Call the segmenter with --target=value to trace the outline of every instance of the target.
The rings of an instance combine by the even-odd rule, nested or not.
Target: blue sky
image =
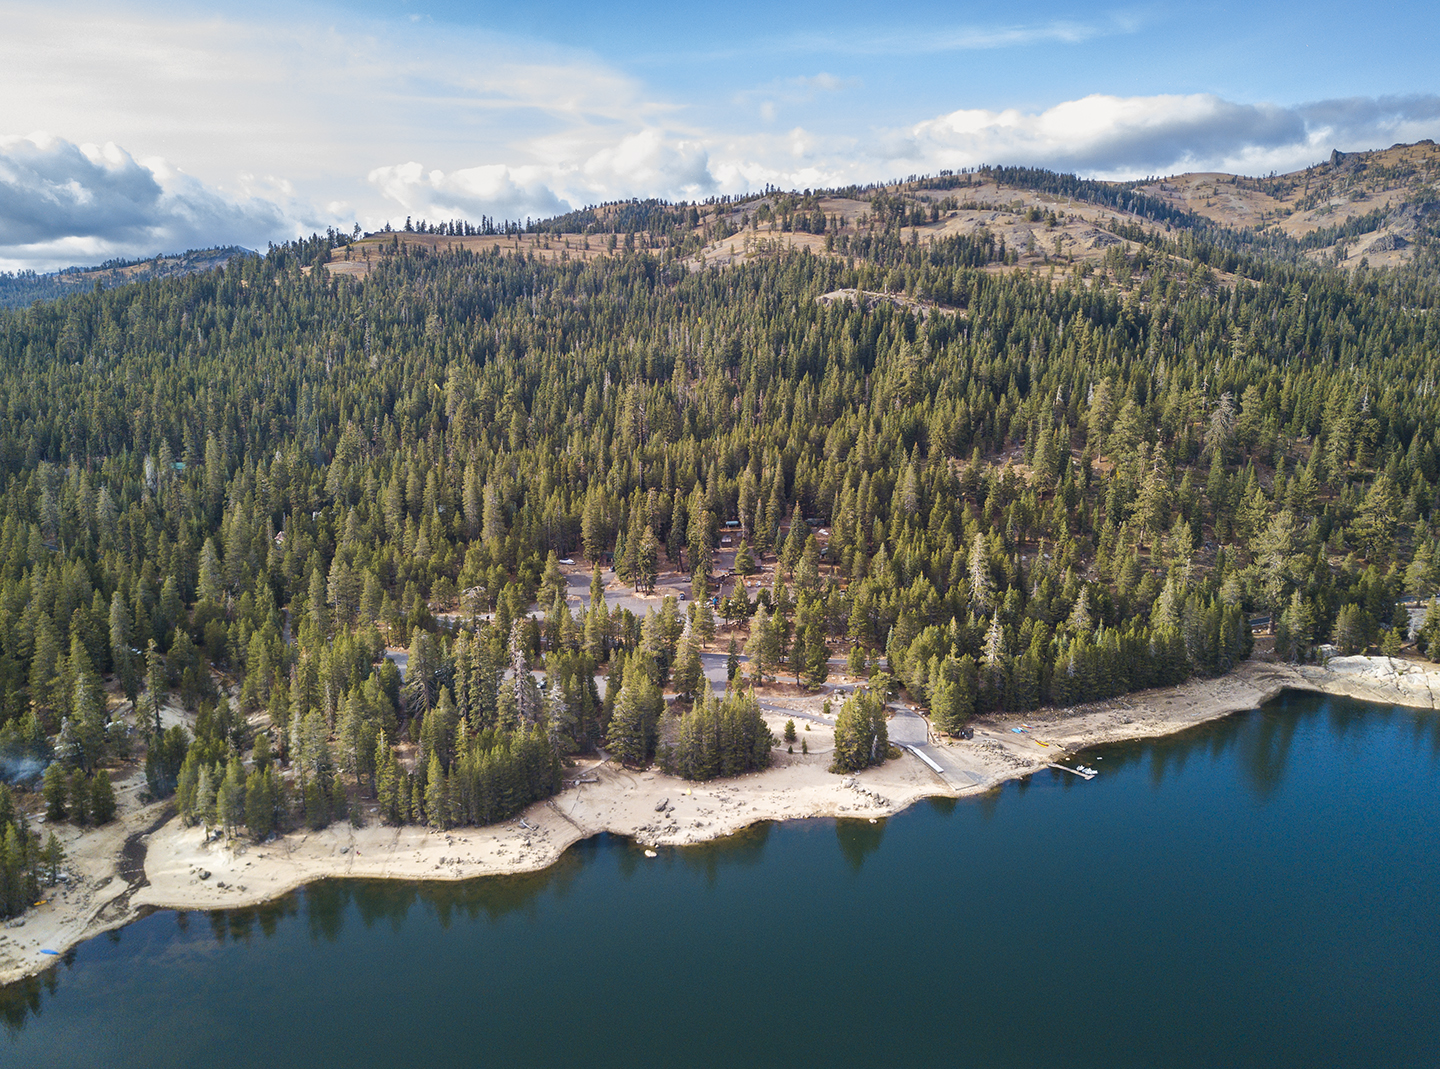
[[[375,226],[407,216],[539,216],[600,200],[651,195],[683,200],[774,185],[801,187],[876,180],[987,162],[1036,164],[1112,178],[1216,169],[1255,173],[1292,169],[1343,151],[1440,136],[1439,35],[1434,4],[1390,3],[1372,13],[1355,5],[1257,2],[1176,4],[762,3],[751,0],[714,5],[366,0],[355,2],[25,4],[0,2],[0,268],[53,266],[233,241],[256,246],[329,224]]]

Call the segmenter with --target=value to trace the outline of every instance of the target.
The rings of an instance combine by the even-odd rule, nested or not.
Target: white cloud
[[[623,136],[583,158],[536,165],[510,166],[495,164],[453,170],[427,169],[415,161],[372,169],[368,179],[386,197],[410,215],[433,220],[457,217],[474,219],[483,214],[502,220],[552,216],[583,205],[638,196],[683,200],[700,199],[719,191],[703,146],[697,141],[649,127]]]
[[[370,169],[426,151],[452,167],[504,159],[516,164],[525,144],[546,136],[651,121],[673,109],[647,96],[639,83],[589,54],[472,30],[446,28],[440,35],[430,23],[386,22],[300,10],[282,21],[175,13],[165,17],[121,3],[83,12],[0,1],[0,96],[5,100],[4,123],[23,115],[24,129],[45,128],[76,142],[114,140],[137,156],[164,155],[219,190],[239,189],[241,174],[277,175],[317,201],[337,199],[336,182],[350,183],[343,197],[362,192]]]
[[[1440,97],[1330,101],[1294,106],[1233,103],[1212,94],[1168,95],[1126,98],[1096,94],[1034,113],[961,110],[896,133],[890,147],[897,160],[913,159],[927,166],[964,166],[981,162],[1028,163],[1107,177],[1132,177],[1189,170],[1221,170],[1248,173],[1299,168],[1326,156],[1331,148],[1382,147],[1406,135],[1413,139],[1440,131]]]
[[[638,189],[650,189],[652,194],[672,198],[696,199],[715,192],[715,180],[709,169],[708,153],[700,141],[672,136],[655,129],[645,129],[622,138],[615,146],[602,150],[586,160],[581,169],[587,188],[611,198],[631,194]]]
[[[1394,142],[1440,137],[1440,96],[1421,96],[1332,100],[1292,106],[1235,103],[1211,94],[1122,97],[1096,94],[1038,111],[962,109],[905,126],[852,137],[824,137],[797,128],[783,135],[752,135],[711,150],[712,170],[723,189],[769,182],[782,186],[841,185],[985,164],[1024,164],[1119,179],[1192,170],[1219,170],[1251,174],[1297,169],[1327,157],[1331,149],[1352,150],[1385,147]]]
[[[47,268],[105,259],[217,244],[261,244],[287,228],[286,218],[276,203],[258,198],[228,199],[158,158],[139,162],[113,143],[80,145],[41,134],[25,138],[0,138],[0,265]]]
[[[502,219],[555,215],[569,207],[558,198],[546,181],[551,177],[545,168],[531,167],[512,168],[502,164],[485,165],[445,172],[438,169],[427,170],[419,163],[412,161],[404,164],[384,166],[370,171],[369,179],[385,197],[402,208],[405,214],[430,220],[456,218],[476,220],[483,214]]]
[[[853,80],[827,71],[712,88],[711,99],[671,99],[588,52],[400,17],[387,22],[310,8],[282,19],[182,13],[161,18],[128,0],[82,12],[0,0],[0,98],[5,100],[2,135],[44,128],[58,136],[0,140],[0,266],[49,266],[226,241],[255,245],[358,219],[368,230],[405,216],[524,218],[631,196],[689,199],[774,185],[799,188],[861,183],[984,163],[1023,163],[1116,178],[1203,168],[1258,173],[1297,167],[1342,151],[1440,136],[1440,97],[1354,98],[1295,105],[1233,102],[1212,94],[1133,96],[1094,94],[1036,109],[940,109],[963,100],[963,93],[915,106],[915,120],[879,128],[868,123]],[[943,51],[1073,42],[1134,31],[1136,24],[1113,17],[1092,22],[886,33],[755,42],[759,51],[907,54],[919,46]]]

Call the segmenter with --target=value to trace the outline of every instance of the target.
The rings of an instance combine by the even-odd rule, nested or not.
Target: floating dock
[[[1082,771],[1078,769],[1052,762],[1048,763],[1047,767],[1061,770],[1069,772],[1087,780],[1094,778],[1096,772],[1092,770],[1088,771]]]

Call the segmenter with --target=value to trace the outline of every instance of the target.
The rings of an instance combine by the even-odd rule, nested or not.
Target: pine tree
[[[246,780],[245,793],[244,821],[253,839],[258,842],[263,841],[275,830],[275,793],[273,781],[273,771],[268,766],[250,773]]]
[[[1370,624],[1366,613],[1360,605],[1352,603],[1344,606],[1340,609],[1333,632],[1332,639],[1343,655],[1352,655],[1362,652],[1368,643]]]
[[[883,763],[888,755],[888,728],[886,724],[883,701],[872,691],[854,693],[845,703],[836,719],[835,732],[835,749],[830,771],[840,773],[858,771],[870,766]]]
[[[162,731],[161,712],[165,698],[165,676],[162,659],[156,643],[153,639],[148,642],[146,657],[146,711],[152,725],[153,737],[158,738]]]
[[[120,589],[116,589],[112,596],[110,611],[109,630],[111,661],[118,681],[127,699],[133,703],[138,695],[139,679],[135,655],[132,651],[131,612]]]
[[[386,822],[395,825],[402,822],[400,773],[397,767],[394,755],[382,734],[377,741],[376,754],[376,765],[379,770],[377,788],[377,799],[382,816]]]
[[[324,785],[318,778],[311,778],[305,782],[303,790],[303,800],[306,825],[312,830],[319,831],[328,826],[331,820],[329,801]]]
[[[63,845],[53,831],[49,831],[40,857],[46,868],[46,881],[48,885],[53,886],[57,883],[60,868],[64,863],[66,855]]]
[[[329,806],[332,821],[344,821],[349,819],[353,827],[363,826],[363,815],[358,804],[352,808],[348,788],[341,777],[335,777],[330,783]]]
[[[637,588],[646,593],[653,593],[658,576],[659,543],[652,528],[647,525],[640,540],[636,565],[635,576]]]
[[[63,768],[57,761],[46,768],[43,778],[42,795],[46,808],[46,820],[50,823],[58,823],[66,819],[69,790],[68,781]]]
[[[766,609],[762,605],[751,619],[750,634],[745,651],[749,661],[751,672],[751,677],[757,684],[762,683],[771,675],[779,660],[779,640],[776,630]]]
[[[447,779],[438,754],[432,753],[429,762],[425,795],[425,808],[427,821],[432,828],[443,829],[450,827],[449,804],[449,793],[447,787]]]
[[[969,559],[968,576],[971,603],[978,612],[987,612],[991,606],[993,582],[990,573],[990,566],[987,547],[984,538],[978,535],[972,541]]]
[[[696,598],[692,611],[692,629],[699,643],[706,646],[713,642],[716,635],[716,624],[713,610],[708,597],[702,594]]]
[[[802,516],[798,502],[792,512],[788,534],[780,554],[780,563],[787,575],[792,573],[801,556],[806,540],[809,536],[809,528]]]
[[[746,577],[756,574],[759,570],[753,554],[747,541],[742,539],[734,559],[733,568],[735,574]]]
[[[823,632],[818,624],[813,624],[805,631],[803,684],[811,690],[819,690],[828,679],[829,671],[829,650],[824,640]]]
[[[246,811],[245,802],[246,777],[238,757],[233,757],[230,761],[223,779],[218,789],[216,802],[217,812],[227,838],[233,836],[240,825],[244,824]]]
[[[207,834],[217,824],[217,793],[210,767],[202,765],[199,770],[194,811],[195,818],[201,823]]]
[[[213,538],[207,538],[202,549],[199,571],[197,594],[200,601],[218,604],[223,594],[223,576],[218,553]]]
[[[646,713],[641,692],[644,685],[639,679],[632,683],[628,679],[620,691],[610,723],[606,741],[607,748],[615,758],[628,767],[638,768],[648,764],[649,759],[646,718]]]
[[[117,802],[110,776],[104,768],[95,773],[90,787],[92,818],[96,825],[108,824],[116,815]]]
[[[682,640],[674,674],[674,684],[678,697],[683,701],[692,702],[705,684],[701,656],[693,634],[687,633]]]

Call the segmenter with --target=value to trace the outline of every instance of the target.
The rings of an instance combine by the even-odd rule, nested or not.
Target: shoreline
[[[138,805],[143,773],[118,784],[121,817],[107,826],[67,836],[68,884],[42,890],[43,904],[0,929],[0,986],[45,971],[76,945],[160,909],[207,910],[255,906],[327,877],[449,881],[536,872],[551,866],[575,843],[602,833],[626,836],[645,848],[688,845],[726,837],[758,822],[826,818],[886,819],[927,797],[964,797],[986,793],[1093,746],[1167,736],[1243,711],[1254,710],[1288,689],[1424,709],[1440,709],[1440,667],[1385,657],[1346,657],[1321,666],[1290,666],[1251,659],[1226,676],[1131,694],[1083,706],[976,718],[973,740],[932,741],[927,748],[972,781],[960,786],[910,753],[849,777],[827,772],[834,730],[809,711],[823,696],[762,695],[766,716],[778,738],[786,718],[804,718],[808,756],[777,749],[769,771],[695,784],[654,771],[633,772],[607,762],[583,761],[567,774],[571,786],[502,824],[437,831],[418,826],[336,825],[318,832],[298,831],[266,843],[210,841],[166,812],[169,801]]]

